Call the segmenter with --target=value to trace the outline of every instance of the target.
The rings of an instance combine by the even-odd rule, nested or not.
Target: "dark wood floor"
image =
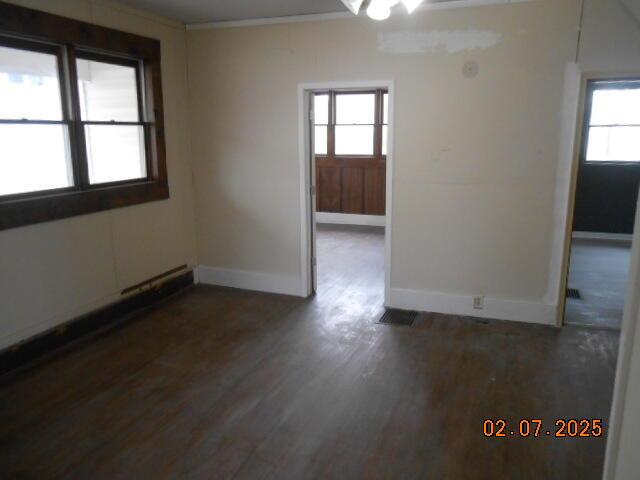
[[[0,478],[176,478],[291,479],[322,478],[349,479],[600,479],[604,456],[605,438],[557,439],[553,438],[487,439],[481,432],[484,418],[541,418],[550,423],[556,418],[606,418],[610,407],[617,343],[616,332],[568,327],[561,330],[498,321],[486,323],[467,318],[423,314],[412,328],[377,325],[380,303],[378,277],[355,282],[352,288],[336,287],[347,281],[343,274],[332,277],[325,268],[317,297],[310,300],[202,286],[169,300],[132,323],[23,374],[0,388]],[[353,270],[365,251],[379,251],[381,239],[370,232],[321,230],[319,261],[347,264]],[[336,243],[323,251],[322,243]]]

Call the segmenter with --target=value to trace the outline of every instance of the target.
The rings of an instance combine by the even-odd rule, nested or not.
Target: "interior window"
[[[58,58],[55,54],[9,47],[0,45],[0,195],[10,195],[59,189],[73,186],[73,175],[69,148],[68,127],[63,114]]]
[[[586,160],[590,162],[640,162],[640,82],[596,82],[594,86],[591,101],[591,113],[588,128],[588,137]]]

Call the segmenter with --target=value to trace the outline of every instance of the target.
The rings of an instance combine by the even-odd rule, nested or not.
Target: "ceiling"
[[[299,15],[341,12],[348,12],[341,0],[119,0],[124,3],[134,7],[180,21],[187,24],[223,21],[242,20]],[[446,0],[430,0],[433,1],[448,1]]]
[[[259,18],[263,18],[348,11],[340,0],[121,0],[123,3],[177,20],[187,24],[220,21],[242,20]]]

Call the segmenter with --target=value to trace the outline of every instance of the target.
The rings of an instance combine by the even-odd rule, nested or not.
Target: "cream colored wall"
[[[410,19],[401,14],[379,24],[365,18],[224,29],[188,31],[191,127],[196,178],[196,210],[199,263],[223,269],[255,271],[294,277],[299,275],[299,244],[298,135],[296,86],[301,82],[344,81],[387,79],[396,81],[396,127],[392,265],[391,288],[421,293],[437,292],[465,296],[479,294],[506,301],[517,300],[541,304],[548,286],[556,166],[559,152],[562,95],[565,67],[575,58],[579,0],[542,0],[533,2],[415,13]],[[393,34],[402,36],[394,49],[419,46],[437,38],[449,40],[448,47],[416,53],[390,53],[380,50],[380,42],[393,42]],[[476,79],[464,79],[461,68],[469,60],[477,61],[481,71]],[[472,48],[493,37],[499,36],[498,44],[484,48]]]
[[[187,75],[185,33],[183,25],[102,0],[64,0],[53,2],[45,0],[22,0],[14,3],[158,39],[162,42],[162,67],[166,133],[167,158],[171,196],[168,200],[0,232],[0,348],[17,342],[72,318],[119,299],[122,289],[183,264],[195,265],[196,259],[192,189],[192,176],[187,127]]]

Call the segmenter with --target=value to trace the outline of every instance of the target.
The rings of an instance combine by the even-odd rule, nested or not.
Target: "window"
[[[314,130],[315,154],[318,155],[326,155],[328,151],[328,135],[329,113],[329,94],[317,94],[314,99],[314,121],[315,125]]]
[[[353,157],[378,157],[386,154],[386,133],[387,127],[382,123],[386,123],[386,108],[382,107],[383,98],[388,98],[387,93],[381,90],[360,92],[339,92],[333,91],[315,94],[314,105],[314,115],[315,155],[344,158]]]
[[[54,51],[44,48],[40,51],[31,51],[20,48],[14,43],[12,47],[0,46],[0,196],[66,188],[74,185],[69,144],[69,133],[63,109],[59,72],[59,60]]]
[[[383,122],[382,131],[382,155],[386,156],[387,154],[388,125],[388,92],[383,95],[383,119],[382,124]]]
[[[166,173],[160,69],[160,45],[157,41],[7,4],[0,3],[0,137],[0,230],[45,221],[162,199],[169,196]]]
[[[590,105],[586,116],[587,122],[585,135],[586,143],[586,162],[640,162],[640,81],[597,81],[589,83],[590,99]]]
[[[78,85],[81,119],[84,131],[89,178],[89,184],[99,184],[126,180],[146,178],[147,173],[145,156],[144,125],[142,113],[139,107],[140,97],[138,90],[138,70],[136,62],[116,64],[109,60],[98,61],[90,58],[77,58]]]
[[[341,93],[336,95],[335,155],[364,155],[371,156],[374,152],[375,94],[370,93]]]

